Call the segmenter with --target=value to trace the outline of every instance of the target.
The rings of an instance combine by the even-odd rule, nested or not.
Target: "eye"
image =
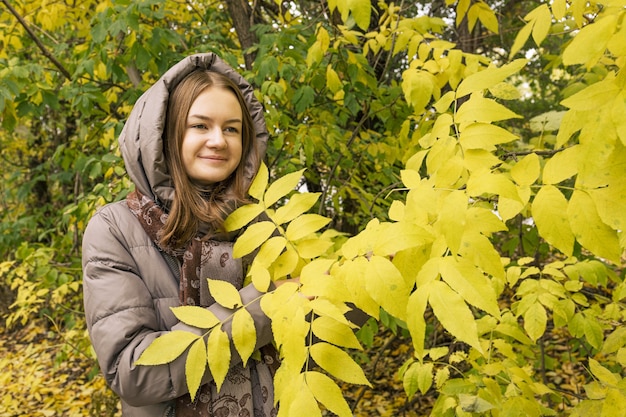
[[[239,133],[239,129],[235,127],[226,127],[224,130],[228,133],[237,134]]]
[[[206,129],[206,125],[202,124],[193,124],[189,126],[191,127],[189,128],[194,129],[202,129],[202,130]]]

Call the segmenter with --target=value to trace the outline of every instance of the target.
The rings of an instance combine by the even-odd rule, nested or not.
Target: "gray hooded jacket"
[[[169,308],[179,305],[178,265],[172,263],[173,258],[163,254],[150,239],[124,201],[102,207],[90,221],[85,231],[83,242],[83,277],[84,299],[87,327],[102,371],[110,387],[121,397],[124,417],[163,416],[171,409],[172,400],[188,392],[185,380],[185,354],[167,365],[153,366],[136,366],[135,362],[150,343],[164,333],[179,329],[201,332],[178,321]],[[257,154],[264,155],[268,137],[261,104],[255,98],[252,87],[240,75],[212,53],[189,56],[175,65],[137,101],[119,138],[120,146],[128,174],[139,191],[162,205],[170,206],[174,191],[164,156],[162,137],[169,94],[184,77],[196,69],[209,69],[225,74],[239,86],[245,98],[255,125]],[[247,307],[254,319],[258,337],[257,348],[271,342],[271,326],[269,320],[262,312],[257,302]],[[245,304],[260,295],[252,285],[239,290]],[[227,317],[231,312],[215,304],[208,308],[219,317]],[[245,163],[249,181],[259,168],[250,160]],[[203,384],[213,379],[207,369]]]

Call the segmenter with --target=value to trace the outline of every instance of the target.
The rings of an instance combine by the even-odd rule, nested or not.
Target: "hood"
[[[237,72],[213,53],[204,53],[187,57],[173,66],[137,100],[119,137],[119,144],[128,175],[137,188],[142,194],[151,198],[161,206],[170,207],[174,196],[173,184],[165,162],[163,135],[168,102],[170,93],[185,76],[197,69],[207,69],[224,74],[238,85],[245,99],[254,124],[256,139],[253,145],[253,149],[259,157],[255,159],[260,162],[264,157],[267,145],[268,134],[264,119],[262,106],[255,97],[252,86]],[[260,167],[250,159],[245,162],[246,176],[249,184]]]

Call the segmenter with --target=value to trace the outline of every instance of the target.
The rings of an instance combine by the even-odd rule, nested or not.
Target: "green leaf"
[[[298,194],[294,194],[284,206],[278,208],[273,216],[271,216],[272,220],[278,225],[280,225],[289,222],[309,210],[318,200],[321,193],[300,193]]]
[[[571,255],[574,247],[574,237],[567,214],[568,203],[562,193],[555,186],[543,186],[537,193],[531,207],[533,218],[537,226],[540,235],[549,243],[566,255]]]
[[[277,227],[270,221],[263,221],[250,225],[242,235],[238,237],[233,247],[233,257],[240,258],[252,252],[264,243],[273,234]]]
[[[247,310],[242,308],[236,311],[233,316],[232,323],[232,336],[234,345],[241,358],[244,365],[246,365],[248,359],[252,354],[255,348],[256,342],[256,330],[253,318]]]
[[[405,321],[406,319],[409,291],[403,278],[398,270],[389,259],[374,255],[370,260],[365,273],[366,290],[373,299],[378,302],[383,309],[395,317]]]
[[[324,342],[317,342],[309,348],[310,354],[314,361],[323,369],[335,377],[349,383],[371,386],[361,368],[347,353],[337,347]]]
[[[165,333],[158,337],[144,350],[135,364],[140,365],[160,365],[169,363],[177,358],[195,341],[202,336],[200,336],[190,332],[177,330]]]
[[[314,334],[316,336],[322,340],[338,346],[355,349],[362,349],[362,348],[352,329],[347,325],[327,316],[323,316],[315,319],[312,323],[311,327]]]
[[[185,362],[185,369],[186,381],[192,401],[194,400],[199,387],[207,365],[206,346],[203,338],[199,338],[192,344]]]
[[[535,302],[527,309],[523,316],[524,318],[524,328],[531,339],[535,341],[545,333],[547,322],[547,314],[545,308],[539,302]]]
[[[432,385],[433,379],[433,363],[427,363],[413,362],[407,369],[403,376],[403,386],[409,400],[418,390],[425,395]]]
[[[217,326],[211,332],[208,337],[207,344],[207,361],[218,391],[220,390],[230,367],[231,356],[230,345],[230,341],[227,333]]]
[[[325,217],[317,214],[304,214],[293,220],[288,226],[285,235],[286,238],[291,241],[296,241],[318,231],[329,223],[331,219]]]
[[[262,213],[264,209],[263,205],[259,204],[249,204],[241,207],[237,209],[228,216],[224,223],[224,227],[227,232],[238,230],[246,225],[256,218]]]
[[[264,162],[262,162],[257,173],[250,186],[248,191],[249,195],[259,201],[263,201],[263,195],[268,184],[269,178],[269,172],[267,167]]]
[[[294,190],[301,180],[304,169],[288,174],[280,178],[271,184],[265,193],[264,200],[265,207],[269,207],[282,198]]]
[[[305,372],[305,381],[317,401],[324,405],[324,407],[339,417],[352,417],[353,414],[344,397],[341,389],[331,378],[319,372],[313,371]]]
[[[508,77],[520,71],[525,66],[528,61],[525,59],[518,59],[499,67],[490,67],[472,74],[463,80],[459,85],[456,91],[457,97],[462,97],[473,92],[485,90],[501,82]]]
[[[573,232],[580,244],[598,256],[619,264],[622,251],[620,247],[618,236],[616,231],[603,223],[597,212],[594,202],[588,194],[583,191],[575,190],[571,198],[567,210],[567,214]]]
[[[432,281],[425,285],[429,286],[429,302],[435,315],[439,320],[443,326],[451,335],[475,348],[478,352],[483,353],[482,347],[478,338],[478,332],[476,323],[473,315],[461,296],[450,288],[447,284],[440,281]]]
[[[211,279],[207,279],[210,295],[214,298],[217,303],[226,308],[231,309],[242,306],[243,304],[241,297],[236,287],[229,282],[221,280]]]
[[[220,323],[220,320],[209,310],[205,308],[197,306],[180,306],[176,307],[170,307],[175,316],[182,322],[189,325],[203,329],[209,329]]]

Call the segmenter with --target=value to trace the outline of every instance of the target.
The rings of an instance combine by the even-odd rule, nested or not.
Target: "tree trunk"
[[[251,70],[255,57],[255,53],[248,53],[245,51],[259,42],[255,34],[251,29],[254,22],[252,17],[254,12],[246,0],[226,0],[225,2],[230,16],[237,34],[241,47],[244,52],[245,65],[247,70]]]

